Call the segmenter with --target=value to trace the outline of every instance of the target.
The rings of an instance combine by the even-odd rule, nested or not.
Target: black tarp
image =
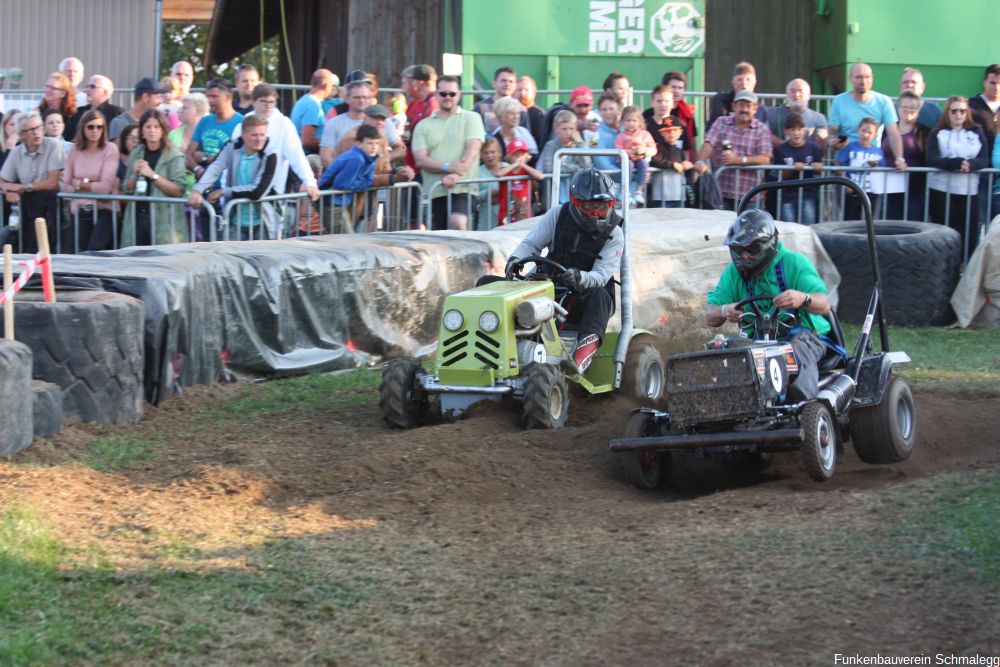
[[[172,245],[53,257],[56,289],[85,288],[126,293],[145,302],[146,398],[155,405],[181,386],[215,383],[225,377],[224,356],[233,371],[257,377],[354,367],[375,357],[398,354],[421,355],[432,352],[437,333],[440,304],[446,295],[472,286],[487,269],[493,253],[490,245],[467,234],[394,233],[345,236],[320,236],[281,241]]]

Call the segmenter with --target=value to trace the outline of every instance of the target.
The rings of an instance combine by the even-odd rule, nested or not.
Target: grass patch
[[[95,440],[87,450],[84,463],[101,472],[114,472],[138,462],[148,460],[159,444],[157,438],[122,435],[109,435]]]
[[[303,411],[314,411],[322,409],[339,409],[370,402],[375,395],[381,374],[374,369],[359,369],[343,373],[329,374],[314,374],[274,380],[250,385],[241,397],[212,409],[210,415],[211,419],[226,418],[256,417]]]
[[[956,478],[957,484],[949,487],[942,493],[922,499],[927,505],[920,513],[900,527],[900,537],[911,551],[917,551],[922,555],[956,560],[968,565],[981,576],[985,582],[1000,592],[1000,476],[995,475],[985,481],[971,484],[969,478]]]
[[[890,348],[907,352],[913,361],[902,368],[902,372],[906,377],[919,381],[920,385],[972,389],[994,389],[1000,385],[1000,328],[972,329],[891,326],[889,332]],[[843,328],[849,351],[856,340],[860,330],[858,325],[844,323]],[[873,327],[873,343],[876,350],[880,349],[877,327]]]
[[[75,551],[52,536],[38,515],[28,510],[13,508],[0,513],[0,666],[67,664],[197,664],[201,662],[240,664],[280,664],[283,660],[272,644],[275,624],[289,632],[312,623],[346,623],[353,609],[366,600],[374,581],[358,578],[347,583],[320,569],[302,545],[285,540],[246,552],[246,569],[198,572],[153,568],[124,573],[101,565],[79,565]],[[182,544],[174,545],[188,558],[195,557],[194,550]]]

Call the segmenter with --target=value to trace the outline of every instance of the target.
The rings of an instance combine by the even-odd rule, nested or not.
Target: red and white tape
[[[51,257],[42,258],[40,255],[36,255],[32,258],[27,260],[19,260],[16,262],[25,268],[17,279],[8,290],[0,294],[0,307],[9,300],[13,299],[14,295],[24,287],[36,270],[41,269],[43,276],[51,271]],[[43,280],[43,288],[45,292],[46,300],[49,296],[49,290],[46,286],[48,281]]]

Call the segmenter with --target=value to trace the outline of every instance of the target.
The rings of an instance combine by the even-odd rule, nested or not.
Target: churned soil
[[[627,486],[607,441],[621,434],[630,408],[619,400],[575,395],[566,429],[524,432],[512,405],[477,406],[463,419],[405,432],[387,429],[380,420],[376,396],[354,408],[211,423],[200,417],[209,407],[248,389],[241,385],[195,388],[154,408],[127,434],[159,438],[151,458],[108,474],[84,465],[93,439],[124,430],[77,424],[0,464],[0,505],[25,504],[41,513],[56,535],[74,546],[99,548],[116,568],[179,567],[209,572],[222,568],[245,568],[254,550],[277,540],[288,540],[317,568],[365,590],[361,600],[331,625],[304,611],[295,638],[274,627],[273,642],[252,652],[207,655],[207,663],[600,665],[689,664],[833,664],[833,654],[996,653],[1000,648],[1000,600],[958,557],[927,548],[913,530],[926,504],[966,484],[981,483],[1000,468],[998,395],[916,389],[920,436],[912,458],[896,466],[866,466],[849,450],[831,482],[810,482],[795,453],[776,455],[772,467],[761,473],[739,472],[696,459],[676,464],[663,488],[646,493]],[[169,540],[183,540],[201,556],[170,562]],[[256,618],[258,632],[270,632],[267,614]]]

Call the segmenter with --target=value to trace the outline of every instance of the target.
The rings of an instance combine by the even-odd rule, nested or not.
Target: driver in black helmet
[[[749,304],[738,310],[733,306],[747,297],[766,294],[775,295],[773,302],[759,301],[755,304],[764,313],[777,308],[792,311],[799,317],[799,325],[790,331],[788,340],[793,345],[799,366],[799,376],[788,389],[787,398],[792,403],[814,398],[818,391],[818,365],[827,348],[820,336],[825,336],[832,328],[825,316],[830,310],[826,287],[810,260],[800,253],[788,250],[778,241],[778,231],[772,216],[763,210],[751,209],[740,214],[733,223],[727,235],[726,243],[733,261],[724,271],[716,287],[708,294],[707,323],[714,328],[726,322],[738,322],[742,312],[752,310]],[[751,338],[756,332],[745,331]]]
[[[512,252],[508,265],[519,258],[542,254],[543,249],[548,248],[548,257],[565,267],[566,271],[553,278],[573,292],[563,305],[570,311],[568,321],[577,325],[578,341],[572,357],[581,374],[586,371],[602,341],[609,320],[614,310],[614,276],[620,265],[624,242],[620,215],[613,209],[617,199],[616,187],[609,176],[595,169],[584,169],[574,174],[569,187],[570,201],[552,208],[539,219],[529,234]]]

